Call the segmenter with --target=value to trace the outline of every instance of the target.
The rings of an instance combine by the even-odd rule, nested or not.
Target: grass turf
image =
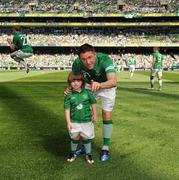
[[[102,135],[100,111],[101,107],[100,102],[98,102],[98,121],[95,126],[96,137],[93,143],[93,156],[95,161],[94,165],[90,166],[86,163],[83,156],[79,157],[75,162],[69,163],[65,160],[70,150],[63,109],[63,92],[66,86],[67,72],[41,71],[33,71],[28,74],[21,71],[8,72],[3,70],[0,74],[0,129],[1,133],[0,144],[1,153],[0,154],[0,179],[21,179],[25,180],[32,179],[44,180],[45,179],[74,180],[93,179],[106,180],[110,179],[115,180],[179,180],[179,155],[178,151],[179,143],[178,139],[179,135],[179,123],[178,119],[179,115],[179,85],[179,73],[175,72],[164,72],[164,78],[163,88],[161,92],[149,90],[149,72],[135,72],[133,79],[129,79],[129,72],[123,72],[118,74],[118,85],[116,103],[113,115],[114,126],[110,153],[111,157],[109,162],[99,162],[99,153],[102,143]],[[157,90],[157,79],[155,85]]]

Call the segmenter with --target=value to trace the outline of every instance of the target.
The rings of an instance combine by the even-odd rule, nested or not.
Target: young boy
[[[66,96],[64,100],[65,116],[67,124],[67,128],[71,139],[71,152],[67,160],[67,161],[72,162],[75,160],[77,155],[74,153],[76,152],[79,141],[81,140],[84,145],[86,154],[86,159],[89,164],[93,164],[95,162],[94,161],[91,155],[91,141],[94,137],[94,127],[93,122],[95,122],[97,117],[96,105],[96,101],[91,91],[84,88],[85,80],[82,72],[71,72],[68,77],[68,82],[72,89],[72,93]]]

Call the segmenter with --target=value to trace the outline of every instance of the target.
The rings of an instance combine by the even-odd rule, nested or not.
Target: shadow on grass
[[[175,94],[173,94],[165,93],[164,91],[152,90],[148,88],[144,88],[140,87],[142,88],[131,87],[127,88],[129,87],[125,87],[119,86],[118,89],[118,91],[125,91],[132,92],[140,94],[142,93],[147,95],[161,97],[161,98],[165,98],[178,99],[179,97],[179,95]]]
[[[50,106],[54,106],[54,108],[58,108],[55,106],[60,104],[63,100],[63,96],[56,97],[55,95],[51,96],[49,93],[49,97],[47,92],[44,97],[43,93],[44,89],[47,91],[49,90],[44,88],[46,88],[48,83],[39,83],[41,84],[33,83],[14,83],[0,83],[0,100],[4,105],[5,109],[9,115],[13,117],[12,119],[26,127],[27,138],[29,135],[29,140],[36,138],[40,140],[42,146],[49,152],[50,152],[56,156],[61,156],[63,157],[67,155],[65,153],[69,147],[68,142],[68,138],[65,125],[65,120],[63,115],[60,111],[64,110],[59,107],[59,111],[58,115],[54,113],[48,109],[48,104],[41,106],[38,102],[39,100],[43,102],[52,98],[54,98],[54,104],[50,104]],[[63,94],[63,87],[60,91],[60,87],[50,83],[50,88],[54,88],[59,93]],[[30,94],[21,94],[22,91],[27,92],[28,90]],[[38,86],[38,92],[36,95],[37,84]],[[38,93],[39,97],[36,97]],[[60,103],[56,102],[59,101]],[[31,138],[32,135],[32,139]]]

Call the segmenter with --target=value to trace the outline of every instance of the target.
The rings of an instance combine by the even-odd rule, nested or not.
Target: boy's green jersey
[[[91,91],[83,88],[81,92],[74,91],[73,89],[72,93],[66,96],[65,95],[64,103],[64,107],[65,109],[69,109],[70,107],[70,112],[71,122],[80,123],[84,123],[93,121],[92,120],[92,115],[91,104],[95,104],[96,102],[96,100],[93,95]]]
[[[114,67],[112,59],[107,55],[102,53],[96,53],[96,61],[94,66],[92,70],[91,68],[90,70],[84,66],[79,57],[74,61],[72,68],[73,71],[82,71],[84,75],[86,82],[89,83],[93,80],[97,82],[103,82],[107,81],[107,77],[106,75],[107,73],[116,72],[115,67]]]
[[[154,52],[152,55],[155,61],[154,65],[153,66],[154,69],[162,69],[164,57],[160,52]]]
[[[26,53],[33,53],[33,49],[32,49],[31,45],[28,44],[27,36],[22,34],[23,33],[17,32],[16,32],[13,37],[13,44],[15,44],[17,50],[20,50]]]

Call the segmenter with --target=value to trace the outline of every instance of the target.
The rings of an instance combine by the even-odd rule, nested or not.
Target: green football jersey
[[[71,122],[80,123],[84,123],[92,121],[92,115],[91,104],[96,104],[96,100],[93,95],[91,91],[86,89],[82,89],[81,93],[73,90],[72,93],[66,96],[65,95],[64,104],[64,108],[66,109],[70,108],[70,112]]]
[[[136,65],[136,61],[135,57],[132,57],[129,61],[129,65]]]
[[[84,75],[86,82],[89,83],[93,80],[97,82],[103,82],[107,81],[107,77],[106,75],[107,73],[116,72],[115,67],[114,67],[112,59],[107,55],[102,53],[96,53],[96,61],[94,66],[92,70],[91,68],[90,70],[84,66],[79,57],[74,61],[72,68],[73,71],[82,71]]]
[[[155,61],[154,65],[153,66],[154,69],[162,69],[164,57],[160,52],[154,52],[152,55]]]
[[[13,45],[14,43],[18,51],[19,50],[20,50],[27,53],[33,53],[33,49],[32,49],[31,45],[28,44],[27,36],[22,34],[23,33],[17,32],[16,32],[13,37]]]

